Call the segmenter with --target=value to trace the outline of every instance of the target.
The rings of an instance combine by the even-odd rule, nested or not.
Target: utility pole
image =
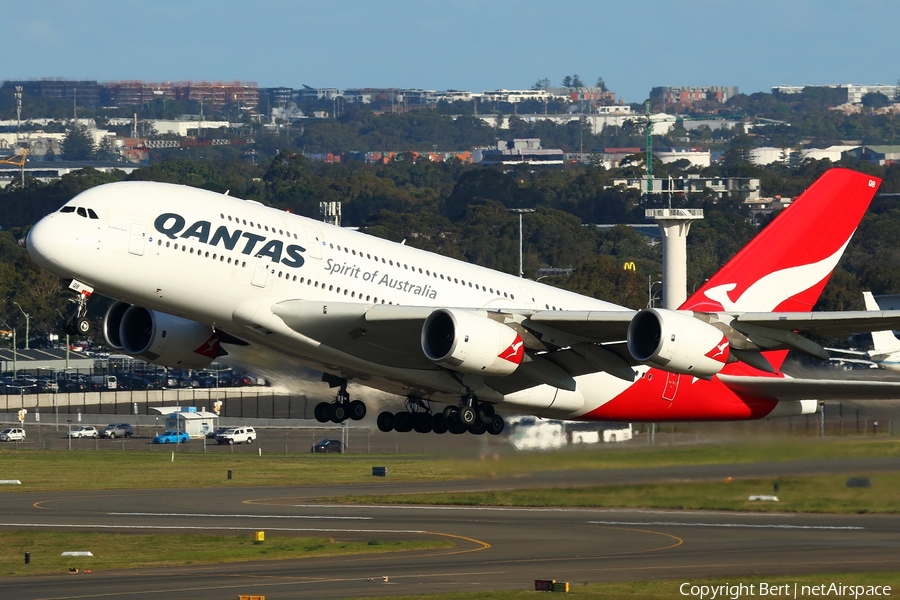
[[[26,335],[25,348],[26,350],[30,349],[30,315],[24,311],[18,302],[13,301],[13,304],[15,304],[26,318]]]
[[[652,132],[652,126],[650,106],[650,100],[648,99],[646,106],[646,154],[647,176],[646,184],[648,196],[652,192],[653,174]]]
[[[506,211],[519,215],[519,272],[518,274],[520,278],[524,277],[523,264],[523,214],[528,213],[534,213],[537,209],[517,208],[511,208]]]

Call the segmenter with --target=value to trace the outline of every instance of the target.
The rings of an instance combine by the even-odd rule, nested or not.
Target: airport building
[[[738,94],[738,86],[663,86],[651,88],[650,99],[656,103],[669,104],[679,104],[690,105],[696,103],[709,101],[723,104]]]
[[[721,177],[705,178],[698,175],[690,175],[679,178],[652,178],[651,183],[651,193],[658,194],[665,194],[670,193],[681,194],[687,197],[700,194],[712,194],[715,198],[720,199],[727,197],[738,198],[745,201],[760,198],[761,181],[759,178]],[[612,187],[622,186],[643,191],[647,189],[647,178],[619,178],[613,180]]]
[[[881,93],[891,100],[897,100],[898,85],[875,84],[873,85],[849,84],[828,84],[824,85],[799,86],[791,85],[779,85],[772,88],[772,93],[789,94],[801,94],[806,87],[823,87],[837,89],[844,89],[847,93],[847,102],[854,104],[861,103],[863,97],[869,93]]]

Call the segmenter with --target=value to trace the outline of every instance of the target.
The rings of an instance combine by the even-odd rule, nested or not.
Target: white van
[[[94,375],[90,377],[90,387],[94,390],[114,390],[118,388],[117,377],[113,375]]]

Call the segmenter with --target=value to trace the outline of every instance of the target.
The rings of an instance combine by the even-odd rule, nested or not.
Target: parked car
[[[95,439],[99,437],[99,433],[94,426],[76,426],[67,433],[67,436],[73,438],[93,438]]]
[[[206,435],[207,439],[214,439],[229,429],[231,429],[227,427],[220,427],[210,432]]]
[[[324,439],[315,444],[311,449],[311,452],[316,453],[342,453],[342,444],[340,440],[328,439]]]
[[[216,437],[217,443],[230,445],[244,443],[251,444],[256,438],[256,433],[253,427],[246,426],[244,427],[228,428]]]
[[[190,441],[190,436],[185,432],[174,430],[168,430],[154,437],[152,441],[155,444],[182,443]]]
[[[131,425],[126,423],[121,423],[117,424],[110,424],[99,432],[101,437],[113,439],[119,437],[130,438],[133,434],[133,430]]]
[[[26,436],[24,430],[20,428],[7,428],[0,431],[0,441],[23,441]]]

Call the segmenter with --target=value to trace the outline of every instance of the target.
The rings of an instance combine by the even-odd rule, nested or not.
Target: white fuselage
[[[78,195],[61,210],[42,219],[29,234],[29,249],[37,262],[55,274],[87,283],[103,295],[215,326],[262,348],[281,352],[304,364],[331,373],[365,375],[364,385],[403,395],[414,390],[438,401],[455,402],[466,389],[440,369],[411,369],[391,367],[345,354],[282,327],[277,338],[246,326],[254,315],[278,302],[295,299],[350,303],[479,309],[592,310],[627,310],[623,307],[317,221],[225,195],[182,186],[144,182],[128,182],[100,186]],[[491,399],[515,409],[548,416],[576,417],[595,409],[628,387],[629,383],[602,372],[576,377],[577,389],[571,392],[544,385]]]

